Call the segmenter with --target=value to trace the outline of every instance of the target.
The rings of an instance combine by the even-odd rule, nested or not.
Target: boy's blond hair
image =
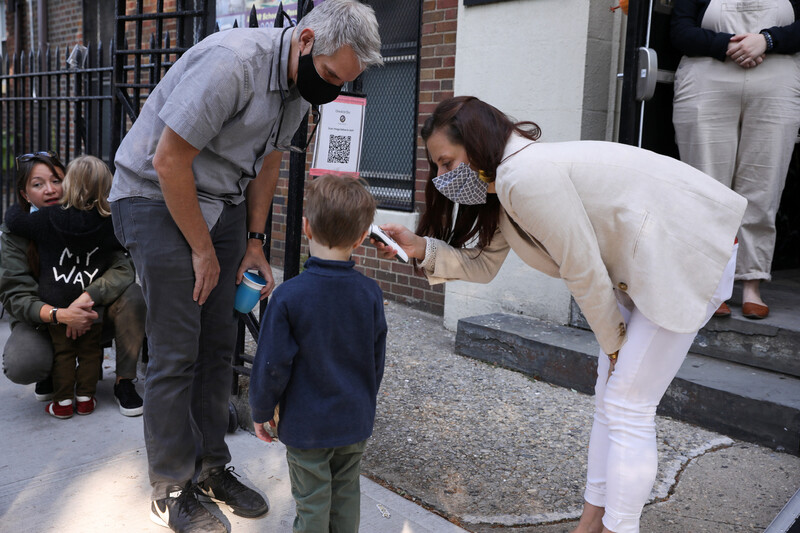
[[[107,165],[99,158],[89,155],[82,155],[70,162],[67,168],[63,184],[63,195],[60,203],[66,208],[71,207],[86,211],[96,208],[102,216],[110,216],[111,212],[108,200],[113,177]]]
[[[369,227],[373,220],[376,208],[375,199],[368,190],[364,180],[345,175],[341,176],[327,174],[318,177],[309,184],[307,191],[305,214],[313,233],[313,238],[321,244],[330,248],[351,247]]]

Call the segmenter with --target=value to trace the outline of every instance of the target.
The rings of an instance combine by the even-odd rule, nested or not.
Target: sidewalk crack
[[[685,454],[681,454],[672,461],[673,465],[665,465],[667,473],[666,479],[662,483],[661,489],[653,488],[657,494],[646,505],[668,502],[674,494],[677,489],[678,485],[683,474],[692,462],[705,455],[726,449],[732,448],[735,444],[733,440],[727,437],[721,437],[712,440],[692,450]],[[665,445],[677,452],[680,452],[676,447],[672,446],[669,442],[665,441]],[[667,491],[663,490],[663,484],[668,484]],[[673,474],[669,475],[669,467],[672,466]]]

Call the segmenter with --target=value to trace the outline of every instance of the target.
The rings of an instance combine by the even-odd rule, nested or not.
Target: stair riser
[[[704,328],[697,336],[691,351],[718,359],[735,362],[800,378],[800,335],[782,330],[776,330],[773,335],[767,334],[745,333],[735,331]]]
[[[594,394],[597,369],[597,358],[580,352],[570,351],[543,343],[529,343],[524,339],[495,330],[480,328],[473,325],[465,326],[459,323],[455,344],[455,353],[513,370],[556,385],[573,389],[586,394]]]
[[[726,392],[699,385],[677,377],[672,382],[658,408],[658,414],[672,417],[684,421],[739,439],[763,445],[800,456],[800,442],[797,432],[788,429],[800,427],[800,411],[791,408],[745,398]],[[767,412],[771,413],[768,418],[763,415]]]

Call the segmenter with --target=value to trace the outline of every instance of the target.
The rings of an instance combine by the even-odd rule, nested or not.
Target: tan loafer
[[[729,317],[731,314],[731,310],[725,301],[719,307],[714,313],[713,316],[716,317]]]
[[[754,303],[750,302],[745,302],[742,307],[742,313],[744,317],[751,319],[762,319],[766,318],[769,314],[769,310],[768,306]]]

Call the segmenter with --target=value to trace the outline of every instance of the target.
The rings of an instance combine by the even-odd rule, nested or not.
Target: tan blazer
[[[495,185],[502,208],[498,230],[487,249],[456,249],[436,240],[435,264],[425,271],[431,284],[457,279],[486,283],[495,277],[511,247],[530,266],[550,276],[562,278],[585,316],[605,354],[616,352],[626,341],[625,327],[616,301],[631,302],[650,320],[664,329],[682,333],[698,332],[706,316],[706,309],[732,253],[734,241],[747,203],[744,198],[705,174],[673,158],[618,143],[588,141],[535,143],[514,134],[507,144],[503,161],[498,168]]]

